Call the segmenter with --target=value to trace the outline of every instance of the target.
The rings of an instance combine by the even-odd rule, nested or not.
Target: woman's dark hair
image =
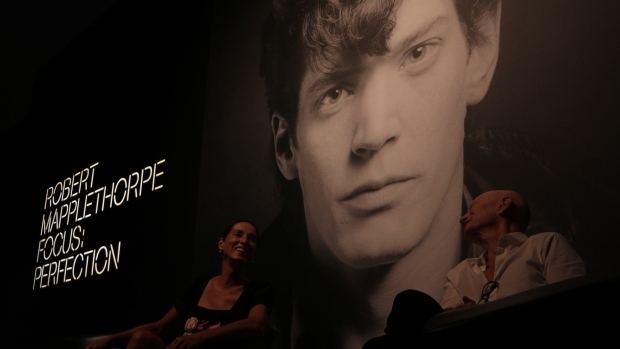
[[[220,239],[224,240],[231,231],[234,226],[239,223],[247,223],[253,226],[256,232],[258,239],[259,231],[256,224],[249,220],[243,219],[241,220],[236,220],[232,223],[226,226],[224,230],[222,231],[220,235]]]

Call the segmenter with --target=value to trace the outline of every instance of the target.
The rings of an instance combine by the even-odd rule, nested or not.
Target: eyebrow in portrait
[[[448,18],[443,15],[436,17],[425,24],[420,26],[419,29],[414,30],[413,33],[407,36],[396,43],[388,42],[389,55],[397,54],[408,49],[411,45],[415,44],[427,35],[437,28],[444,24],[448,22]]]
[[[353,84],[363,69],[363,60],[359,57],[348,54],[342,54],[338,61],[340,62],[329,68],[315,70],[317,77],[310,85],[308,89],[309,93],[316,93],[334,85],[344,82]],[[412,33],[397,42],[388,42],[388,52],[385,56],[397,56],[401,53],[407,50],[434,30],[448,22],[448,17],[444,15],[439,15],[414,29]]]
[[[354,60],[358,62],[353,62],[348,66],[342,66],[323,72],[319,73],[317,78],[313,81],[308,90],[311,93],[317,93],[322,91],[327,88],[331,88],[335,84],[340,84],[345,83],[354,85],[357,78],[362,71],[362,67],[359,60]]]

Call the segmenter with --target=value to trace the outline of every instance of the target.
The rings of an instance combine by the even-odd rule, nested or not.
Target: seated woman
[[[99,349],[124,346],[128,349],[147,348],[165,348],[178,349],[207,347],[212,348],[255,348],[268,347],[268,339],[270,335],[268,323],[268,307],[271,301],[271,288],[264,282],[248,280],[245,275],[246,267],[253,258],[257,243],[257,231],[253,224],[246,221],[239,221],[230,226],[221,236],[218,243],[218,249],[222,257],[221,273],[217,276],[199,281],[160,320],[139,326],[123,332],[103,337],[86,347],[89,349]]]

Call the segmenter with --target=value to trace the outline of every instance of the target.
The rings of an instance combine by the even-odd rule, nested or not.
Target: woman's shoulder
[[[249,280],[245,287],[246,289],[251,290],[271,290],[271,284],[267,280],[261,279],[252,279],[250,280]]]
[[[251,303],[271,304],[273,297],[273,291],[271,285],[268,281],[261,279],[251,279],[245,287],[245,292],[249,299]]]

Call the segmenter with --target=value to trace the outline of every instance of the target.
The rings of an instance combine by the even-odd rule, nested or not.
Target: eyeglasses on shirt
[[[476,303],[480,304],[487,303],[492,292],[499,287],[499,282],[495,280],[490,280],[483,286],[480,298],[478,302]]]

